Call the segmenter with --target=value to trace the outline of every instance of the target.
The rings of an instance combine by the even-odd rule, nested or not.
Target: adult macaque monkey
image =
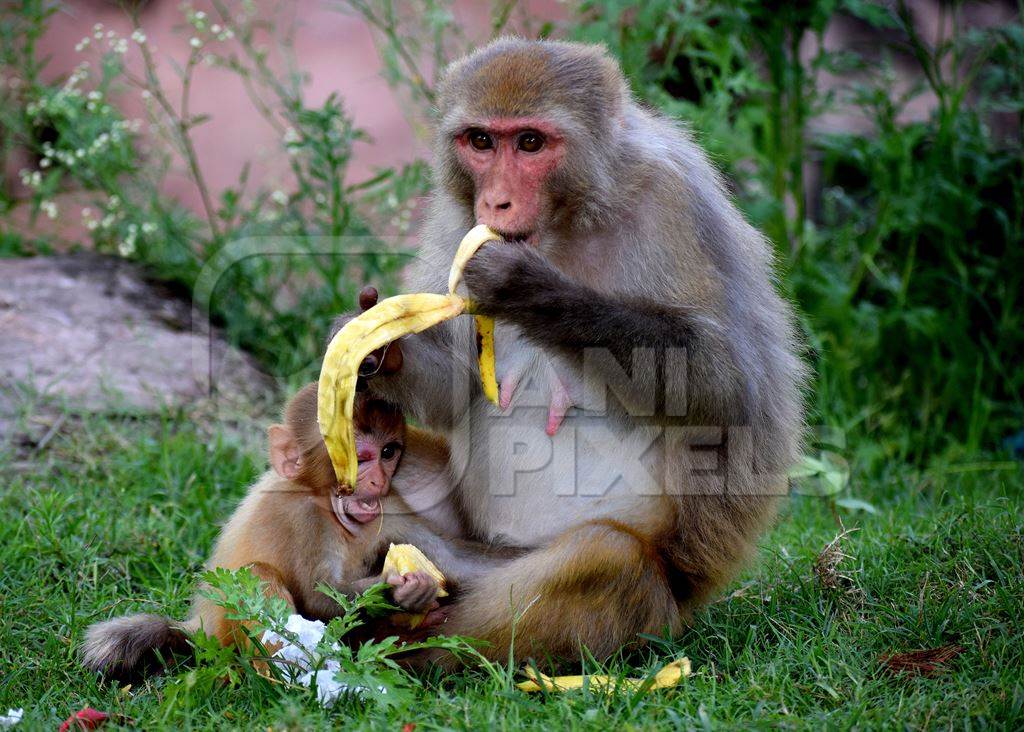
[[[502,38],[451,65],[440,92],[435,174],[437,187],[409,290],[443,292],[452,256],[466,229],[481,222],[500,232],[506,241],[487,244],[471,260],[463,278],[477,309],[498,319],[499,375],[512,395],[506,411],[489,405],[477,384],[471,322],[461,318],[393,344],[367,388],[401,405],[410,416],[449,438],[455,496],[477,538],[530,548],[526,554],[473,580],[453,606],[443,631],[490,640],[486,654],[507,659],[514,613],[524,613],[515,630],[515,656],[576,657],[580,643],[601,658],[644,633],[673,632],[737,570],[770,520],[788,468],[798,454],[803,424],[801,392],[805,378],[789,308],[773,288],[769,244],[735,209],[718,174],[685,130],[636,104],[617,65],[599,46]],[[584,395],[558,429],[546,416],[561,392]],[[517,353],[500,353],[501,344],[512,344]]]

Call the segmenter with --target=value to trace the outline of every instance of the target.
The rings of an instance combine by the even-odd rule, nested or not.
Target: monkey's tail
[[[165,664],[173,653],[188,650],[188,636],[199,628],[198,617],[181,623],[159,615],[144,613],[119,617],[93,624],[87,629],[81,650],[82,662],[85,667],[116,679],[130,678],[143,675]]]

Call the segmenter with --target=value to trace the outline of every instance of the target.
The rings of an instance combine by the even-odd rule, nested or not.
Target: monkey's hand
[[[518,303],[524,300],[535,300],[538,289],[547,289],[559,276],[556,270],[536,251],[527,245],[517,242],[500,241],[483,247],[468,261],[463,277],[476,313],[501,317],[519,309]]]
[[[406,612],[415,613],[422,613],[438,606],[437,599],[439,588],[438,582],[425,571],[414,571],[403,575],[395,574],[388,575],[385,580],[392,588],[392,595],[395,603]]]

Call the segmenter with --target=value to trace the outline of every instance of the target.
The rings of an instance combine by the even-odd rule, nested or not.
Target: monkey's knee
[[[506,658],[514,637],[515,656],[562,659],[577,657],[582,646],[598,657],[608,656],[623,646],[641,642],[640,634],[676,630],[679,625],[679,612],[651,541],[619,522],[597,521],[568,530],[550,545],[516,560],[509,568],[493,574],[454,607],[447,632],[479,638],[490,643],[483,652],[494,659]]]
[[[261,562],[254,562],[247,566],[254,575],[266,584],[266,588],[265,593],[268,598],[273,597],[279,597],[285,600],[288,604],[290,608],[294,610],[296,606],[292,594],[287,587],[284,579],[280,572],[274,567],[268,564]]]
[[[596,521],[568,532],[557,542],[568,555],[559,565],[542,590],[553,598],[570,601],[576,608],[574,622],[578,623],[580,636],[587,636],[586,645],[593,651],[612,652],[622,645],[638,642],[640,633],[676,632],[680,625],[680,614],[663,567],[664,563],[653,541],[623,524],[613,521]]]

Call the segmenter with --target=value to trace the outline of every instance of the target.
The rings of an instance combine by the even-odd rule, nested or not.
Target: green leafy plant
[[[219,642],[200,633],[193,639],[196,666],[176,676],[166,688],[163,704],[168,713],[188,702],[187,695],[197,694],[207,696],[226,683],[230,688],[245,684],[263,685],[268,695],[309,694],[332,706],[340,685],[339,701],[394,706],[410,702],[412,690],[421,686],[421,681],[407,672],[395,660],[397,656],[428,649],[440,649],[464,658],[486,662],[467,640],[452,636],[437,636],[414,642],[400,642],[396,636],[351,643],[350,634],[364,625],[368,619],[400,611],[386,597],[388,586],[383,582],[356,596],[348,597],[325,585],[318,588],[338,603],[342,613],[328,622],[313,645],[288,626],[291,610],[282,598],[267,595],[265,584],[248,569],[234,571],[218,568],[201,574],[202,593],[225,609],[227,618],[242,623],[251,645],[247,649],[223,648]],[[271,637],[275,643],[291,642],[290,654],[271,654],[265,645]],[[259,663],[267,671],[257,672]],[[332,689],[329,697],[324,689]]]

